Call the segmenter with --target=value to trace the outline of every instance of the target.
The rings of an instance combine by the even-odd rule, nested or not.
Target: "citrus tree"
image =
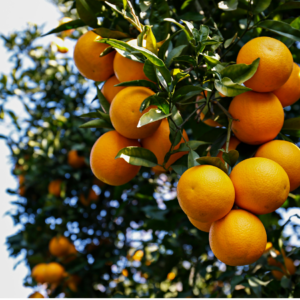
[[[1,76],[1,118],[12,118],[11,135],[3,136],[11,150],[13,170],[19,181],[19,190],[7,189],[14,199],[15,210],[9,213],[21,229],[7,240],[10,255],[17,257],[22,253],[30,271],[23,283],[56,298],[60,294],[70,297],[297,297],[300,291],[298,264],[300,253],[281,232],[291,220],[279,226],[278,208],[298,207],[300,198],[297,194],[300,184],[299,116],[300,80],[298,43],[300,38],[299,2],[265,1],[162,1],[104,1],[79,0],[75,1],[55,1],[67,18],[48,34],[58,34],[50,47],[40,47],[35,40],[43,34],[37,26],[31,26],[25,31],[2,37],[14,63],[12,74]],[[6,101],[17,96],[24,107],[26,118],[6,109]],[[63,39],[77,39],[73,59],[64,56],[68,51]],[[42,296],[37,292],[32,297]]]

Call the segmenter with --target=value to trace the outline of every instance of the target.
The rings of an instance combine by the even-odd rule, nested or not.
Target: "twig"
[[[226,153],[228,153],[230,140],[231,134],[231,130],[232,122],[233,120],[229,118],[228,119],[229,122],[227,132],[226,147]],[[225,164],[225,166],[228,170],[228,165],[226,161]]]
[[[234,120],[230,113],[225,109],[219,101],[213,101],[211,102],[219,106],[221,110],[225,113],[228,118]]]

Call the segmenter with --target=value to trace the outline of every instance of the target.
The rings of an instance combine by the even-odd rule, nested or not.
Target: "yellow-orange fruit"
[[[270,266],[274,266],[278,267],[283,271],[281,272],[277,270],[272,270],[272,273],[274,277],[278,280],[282,280],[281,279],[284,275],[288,277],[295,274],[296,270],[293,260],[283,255],[284,265],[280,262],[276,260],[271,256],[268,259],[268,263]],[[277,251],[275,251],[277,255],[280,255],[280,252],[276,250]]]
[[[38,292],[35,292],[28,297],[29,298],[45,298],[42,294]]]
[[[71,167],[76,168],[81,168],[85,166],[86,165],[84,157],[78,155],[78,152],[76,150],[72,150],[68,152],[68,163]]]
[[[47,266],[47,264],[45,263],[41,263],[37,265],[32,269],[31,277],[32,276],[37,283],[45,283],[45,277]]]
[[[125,277],[128,277],[129,274],[127,269],[123,269],[122,271],[122,275]]]
[[[141,250],[137,250],[133,256],[132,259],[136,261],[141,261],[144,255],[144,252]]]
[[[297,189],[300,185],[300,149],[294,144],[290,142],[281,140],[273,140],[259,147],[255,155],[257,157],[262,157],[270,159],[276,162],[284,169],[287,174],[289,178],[290,184],[290,191]]]
[[[189,221],[198,229],[205,232],[209,232],[209,230],[211,226],[212,222],[208,222],[204,223],[205,222],[200,222],[191,218],[188,216]]]
[[[261,92],[271,92],[281,87],[288,79],[292,73],[293,65],[293,58],[291,52],[283,43],[276,39],[268,37],[259,37],[251,40],[244,45],[240,50],[237,57],[237,64],[246,64],[248,65],[258,58],[260,58],[258,69],[252,78],[243,83],[248,87],[254,91]]]
[[[116,95],[122,90],[126,87],[118,86],[120,87],[114,87],[121,82],[115,77],[117,76],[112,76],[105,82],[101,90],[101,91],[108,102],[111,103]]]
[[[141,117],[152,108],[156,108],[156,106],[150,106],[142,112],[139,110],[142,103],[145,99],[154,94],[154,92],[147,88],[143,87],[127,87],[116,95],[110,107],[110,113],[111,121],[116,131],[125,137],[131,139],[140,139],[145,138],[153,134],[157,129],[161,123],[161,121],[156,121],[143,126],[138,128],[138,124]]]
[[[94,190],[92,188],[89,192],[88,198],[85,197],[84,194],[81,194],[79,198],[80,202],[85,206],[91,205],[90,204],[92,201],[95,202],[98,200],[98,196]]]
[[[264,252],[267,241],[267,236],[266,231],[261,221],[254,215],[244,210],[239,209],[237,210],[232,210],[223,218],[214,222],[211,226],[209,233],[209,242],[212,251],[217,258],[224,263],[231,266],[241,266],[251,264],[258,260]]]
[[[47,265],[47,266],[45,274],[45,281],[48,283],[58,283],[64,276],[65,271],[63,267],[58,263],[54,262],[52,262]]]
[[[56,50],[61,53],[63,53],[63,54],[68,52],[69,50],[67,46],[65,41],[61,38],[59,37],[55,37],[52,42],[52,45],[56,47],[56,49],[52,49],[55,51]]]
[[[201,112],[200,115],[200,119],[207,125],[213,127],[222,127],[222,125],[215,121],[211,119],[208,119],[204,120],[205,116],[203,112]]]
[[[235,189],[236,197],[235,201],[238,206],[255,214],[265,214],[270,213],[276,210],[284,203],[288,196],[290,188],[289,178],[287,174],[279,164],[267,158],[254,157],[245,160],[236,165],[231,172],[230,177],[233,183]]]
[[[174,279],[175,279],[176,275],[174,272],[170,272],[169,274],[168,272],[167,279],[171,281]]]
[[[164,161],[164,158],[171,148],[171,143],[169,138],[170,132],[169,124],[167,119],[163,119],[160,125],[156,131],[150,136],[146,138],[142,139],[141,143],[143,148],[147,149],[153,152],[157,158],[158,164],[162,165]],[[170,156],[170,157],[165,166],[168,170],[173,163],[184,155],[189,152],[179,152]],[[151,169],[155,172],[160,173],[165,172],[164,167],[156,166]],[[179,148],[180,144],[185,142],[183,138],[181,140],[174,148],[175,151]],[[183,135],[186,141],[189,141],[188,137],[185,130],[183,130]]]
[[[100,55],[109,45],[102,43],[96,42],[103,38],[96,34],[92,31],[88,31],[79,38],[75,46],[74,53],[74,61],[76,66],[81,74],[85,77],[92,80],[97,81],[104,81],[113,75],[113,62],[115,54],[115,51],[112,52],[102,57]]]
[[[239,140],[235,137],[231,137],[229,142],[228,151],[234,150],[238,147],[237,146],[242,142]],[[223,152],[221,151],[219,151],[218,155],[216,156],[220,158],[223,163],[224,161],[223,156],[222,158]],[[222,146],[221,150],[222,149],[226,150],[226,143]]]
[[[267,242],[266,247],[264,253],[266,253],[270,251],[273,247],[273,246],[272,242]]]
[[[61,188],[62,180],[58,180],[60,179],[52,181],[51,181],[48,186],[48,192],[53,195],[57,197],[59,197],[61,192]]]
[[[273,92],[277,97],[281,103],[283,107],[289,106],[293,104],[299,100],[300,98],[300,68],[295,62],[293,65],[293,70],[288,80],[278,89]]]
[[[177,190],[177,196],[182,210],[192,219],[202,222],[213,222],[225,216],[232,208],[234,203],[235,193],[233,185],[227,174],[218,168],[210,165],[199,165],[191,168],[184,172],[178,183]]]
[[[126,147],[133,146],[140,147],[140,144],[136,140],[132,140],[124,137],[115,131],[109,131],[101,136],[95,143],[91,151],[90,158],[90,162],[92,171],[97,178],[102,181],[108,184],[115,186],[123,185],[131,180],[136,176],[140,169],[140,166],[135,166],[128,163],[122,158],[114,159],[120,150]]]
[[[137,61],[134,61],[128,58],[124,57],[120,54],[117,52],[114,59],[113,64],[114,71],[115,75],[120,82],[123,82],[137,80],[149,80],[147,76],[145,74],[143,70],[144,64]],[[137,46],[137,40],[135,39],[133,40],[127,42],[127,43],[132,46]]]
[[[284,114],[282,106],[280,102],[274,94],[270,93],[266,93],[246,92],[235,97],[232,101],[229,108],[229,112],[235,120],[232,122],[232,130],[238,139],[243,142],[249,144],[262,144],[275,138],[282,128],[284,120]]]
[[[53,237],[50,242],[49,245],[49,250],[51,254],[58,257],[62,257],[66,255],[68,252],[71,244],[69,240],[63,236],[58,236],[60,237]]]

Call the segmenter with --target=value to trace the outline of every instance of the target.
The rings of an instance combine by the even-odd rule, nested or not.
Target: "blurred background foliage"
[[[90,149],[96,140],[107,129],[82,129],[78,127],[85,121],[79,115],[100,107],[96,94],[94,83],[88,81],[79,74],[72,61],[50,47],[39,46],[42,29],[30,24],[27,30],[2,37],[14,63],[12,74],[0,76],[0,94],[1,116],[8,115],[12,120],[11,135],[4,137],[11,150],[12,173],[19,178],[20,188],[16,191],[8,189],[16,209],[9,212],[15,223],[21,225],[19,232],[7,238],[8,249],[11,256],[17,257],[26,250],[24,258],[29,268],[28,276],[23,280],[26,286],[36,286],[36,282],[30,277],[30,271],[37,263],[57,261],[63,265],[68,273],[80,276],[75,288],[64,283],[47,287],[49,297],[55,297],[62,293],[66,296],[80,297],[300,297],[299,269],[292,278],[283,277],[279,283],[271,274],[272,267],[267,264],[267,253],[253,265],[242,267],[229,267],[217,260],[209,249],[208,234],[194,228],[180,208],[176,199],[176,186],[178,179],[176,173],[156,175],[147,168],[142,168],[137,177],[128,184],[118,187],[108,186],[96,180],[89,167]],[[171,17],[178,21],[182,19],[192,21],[197,29],[203,22],[213,28],[215,22],[226,40],[237,34],[241,36],[245,27],[247,12],[242,4],[234,11],[219,10],[216,1],[176,1],[170,0],[146,1],[140,0],[132,5],[144,24],[153,24],[153,31],[158,41],[165,39],[167,34],[177,29],[168,22],[163,22],[163,18]],[[269,241],[278,249],[283,246],[287,253],[299,266],[300,250],[289,243],[290,236],[282,237],[283,226],[279,226],[280,215],[275,212],[260,217],[266,228]],[[137,37],[138,31],[103,2],[97,0],[95,5],[101,6],[101,26],[129,33],[133,37]],[[223,130],[210,127],[201,122],[190,120],[185,127],[190,139],[209,141],[218,140],[218,148],[224,143]],[[66,235],[76,247],[76,258],[63,261],[52,256],[48,249],[49,240],[56,235]],[[282,1],[271,1],[264,14],[270,14],[274,20],[281,20],[289,23],[298,17],[300,9],[275,11]],[[259,35],[273,36],[272,32],[258,28],[246,33],[236,46],[228,51],[225,61],[234,61],[241,46],[249,40]],[[24,106],[26,117],[21,117],[5,109],[5,103],[16,95]],[[65,16],[78,19],[75,1],[59,1],[54,2]],[[62,180],[62,188],[58,197],[48,193],[48,184],[54,180]],[[97,200],[85,206],[79,198],[87,197],[92,188],[97,195]],[[299,116],[300,104],[285,109],[286,118]],[[84,162],[76,166],[70,160],[70,150],[77,151],[77,155],[84,158]],[[67,38],[75,40],[89,28],[82,25]],[[174,38],[172,47],[186,43],[186,36],[182,32]],[[300,53],[296,42],[290,48],[295,62],[300,63]],[[299,207],[300,199],[296,197],[285,202],[284,207]],[[242,144],[236,149],[243,153],[252,150]],[[186,106],[181,113],[188,115],[193,108]],[[299,228],[295,224],[293,234],[299,238]],[[199,155],[205,151],[205,146],[198,148]],[[295,143],[299,138],[290,137]]]

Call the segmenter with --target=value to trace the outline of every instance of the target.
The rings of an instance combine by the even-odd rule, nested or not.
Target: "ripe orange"
[[[126,87],[117,87],[113,86],[116,85],[120,83],[120,81],[115,77],[117,76],[112,76],[105,82],[101,90],[101,91],[108,102],[111,103],[116,95],[118,93]]]
[[[102,57],[100,55],[109,45],[97,42],[101,37],[92,31],[88,31],[79,38],[75,46],[74,53],[74,61],[76,66],[81,74],[85,77],[92,80],[97,81],[104,81],[113,75],[113,60],[115,55],[115,51],[112,52]]]
[[[78,152],[76,150],[72,150],[68,152],[68,163],[71,167],[76,168],[81,168],[85,166],[86,165],[84,157],[78,155]]]
[[[164,158],[171,148],[171,143],[169,138],[170,132],[169,124],[167,119],[163,119],[160,125],[156,131],[150,136],[146,138],[142,139],[141,143],[143,148],[145,148],[153,152],[158,160],[158,164],[162,165],[164,161]],[[165,166],[168,169],[173,163],[184,155],[189,152],[179,152],[172,155],[171,156]],[[154,172],[165,172],[164,167],[156,166],[152,168]],[[181,140],[174,148],[174,151],[178,149],[181,143],[184,143],[184,139],[182,137]],[[183,135],[187,142],[189,140],[185,130],[183,130]]]
[[[53,195],[57,197],[59,197],[61,192],[61,188],[62,180],[56,179],[58,180],[54,180],[49,183],[48,188],[48,192]]]
[[[209,230],[211,226],[212,222],[200,222],[189,217],[188,216],[189,221],[198,229],[205,232],[209,232]]]
[[[53,237],[50,242],[49,245],[49,250],[51,254],[58,257],[62,257],[66,255],[68,252],[71,244],[69,240],[63,236],[58,236],[60,237]]]
[[[223,218],[214,222],[211,226],[209,233],[209,242],[212,251],[217,258],[224,263],[231,266],[241,266],[251,264],[258,260],[264,252],[267,241],[267,236],[266,231],[261,221],[254,215],[244,210],[239,209],[237,210],[232,210]]]
[[[251,64],[255,59],[260,58],[258,69],[252,78],[243,83],[248,87],[254,91],[261,92],[271,92],[281,87],[288,79],[292,73],[293,65],[293,58],[289,49],[280,41],[269,37],[259,37],[253,39],[245,44],[240,50],[237,57],[237,64]]]
[[[294,144],[290,142],[281,140],[274,140],[259,147],[255,155],[257,157],[262,157],[270,159],[278,163],[286,172],[289,178],[290,184],[290,191],[297,189],[300,185],[300,149]]]
[[[239,140],[235,137],[231,137],[229,143],[228,151],[233,150],[234,150],[238,147],[237,146],[242,142]],[[218,155],[216,156],[220,158],[222,162],[224,162],[223,157],[222,158],[223,152],[221,151],[219,151]],[[222,147],[222,150],[223,148],[226,152],[226,142]]]
[[[144,100],[148,97],[154,94],[154,92],[147,88],[143,87],[127,87],[118,93],[115,97],[110,107],[110,113],[111,121],[113,125],[117,132],[126,137],[130,139],[140,139],[145,138],[153,134],[158,128],[161,122],[162,121],[157,121],[138,128],[137,126],[142,115],[147,112],[152,108],[156,108],[156,106],[150,106],[142,112],[139,111],[141,105]]]
[[[288,277],[295,274],[296,270],[293,260],[283,255],[284,263],[284,265],[278,261],[276,260],[271,256],[268,259],[268,264],[271,266],[275,266],[280,268],[281,270],[282,268],[282,272],[276,270],[272,270],[272,273],[274,277],[278,280],[282,280],[281,279],[284,275]],[[279,255],[280,253],[280,252],[276,250],[276,254]]]
[[[31,277],[32,276],[37,283],[45,283],[45,276],[47,268],[47,264],[43,263],[41,263],[37,265],[32,269]]]
[[[89,206],[92,201],[95,202],[98,200],[98,196],[94,190],[92,189],[90,189],[89,194],[87,199],[84,195],[85,194],[81,194],[79,198],[81,203],[85,206]]]
[[[288,176],[282,167],[278,163],[266,158],[254,157],[242,161],[234,167],[230,175],[232,181],[236,192],[236,204],[240,207],[249,211],[255,214],[265,214],[273,212],[284,203],[288,196],[290,188],[289,180]]]
[[[167,274],[167,279],[171,281],[174,279],[175,279],[176,275],[174,272],[171,272]]]
[[[267,242],[266,247],[264,253],[268,253],[273,247],[273,246],[272,242]]]
[[[233,120],[232,126],[232,130],[238,139],[248,144],[259,144],[264,143],[273,139],[277,136],[283,126],[284,118],[284,114],[282,106],[280,102],[274,94],[270,93],[266,93],[246,92],[235,97],[232,101],[229,108],[229,112],[234,119],[238,119],[238,121]]]
[[[132,258],[133,260],[137,261],[141,261],[144,255],[144,254],[143,250],[139,250],[137,251],[136,251]]]
[[[117,186],[122,185],[128,182],[136,176],[141,167],[132,165],[128,163],[122,158],[114,159],[120,150],[126,147],[133,146],[140,147],[140,144],[135,140],[128,139],[119,134],[117,131],[109,131],[101,136],[95,143],[91,151],[90,158],[90,162],[92,171],[97,178],[106,183],[112,185]]]
[[[47,265],[45,275],[45,281],[48,283],[58,283],[64,276],[65,271],[63,267],[58,263],[54,262],[52,262]]]
[[[67,46],[65,41],[61,38],[59,37],[55,37],[51,43],[51,46],[54,46],[53,51],[57,51],[64,54],[65,52],[66,54],[69,50]]]
[[[28,297],[29,298],[45,298],[42,294],[38,292],[35,292]]]
[[[122,271],[122,275],[125,277],[128,277],[129,274],[127,269],[123,269]]]
[[[122,56],[122,55],[117,52],[114,59],[113,66],[115,75],[120,82],[123,82],[137,80],[149,80],[147,76],[145,74],[143,70],[144,64],[130,59]],[[127,42],[127,43],[132,46],[137,46],[137,40],[135,39],[133,40]]]
[[[177,196],[182,210],[191,218],[200,222],[213,222],[225,216],[231,209],[234,203],[235,193],[233,185],[229,177],[223,171],[216,167],[208,165],[199,165],[191,168],[184,172],[178,183],[177,190]]]
[[[277,97],[281,103],[283,107],[289,106],[293,104],[299,100],[300,96],[300,68],[295,62],[293,65],[293,70],[289,78],[283,85],[273,92]]]

